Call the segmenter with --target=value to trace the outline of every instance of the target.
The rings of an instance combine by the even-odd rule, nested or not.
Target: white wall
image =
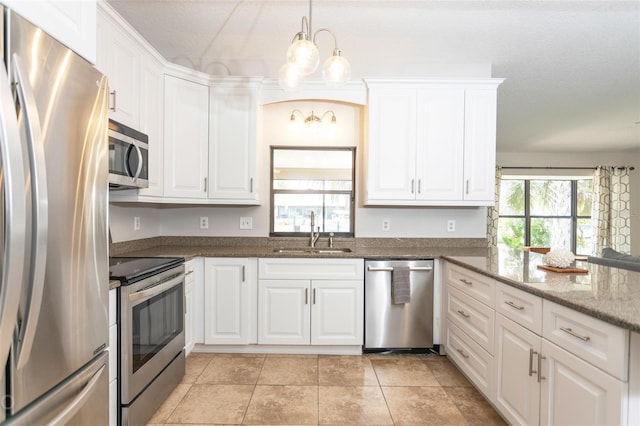
[[[364,111],[363,105],[322,101],[289,101],[265,105],[262,109],[262,117],[259,124],[259,137],[257,154],[258,172],[257,182],[261,205],[252,207],[173,206],[137,207],[120,206],[111,208],[111,224],[113,241],[123,241],[159,235],[209,236],[252,236],[265,237],[269,235],[270,146],[356,146],[357,161],[356,170],[356,237],[415,237],[484,238],[486,234],[486,208],[390,208],[362,207],[360,194],[362,186],[363,124]],[[313,111],[318,116],[331,109],[337,115],[337,125],[332,129],[324,128],[315,132],[305,126],[290,126],[289,118],[293,109],[299,109],[305,117]],[[239,230],[239,219],[244,216],[252,216],[253,230]],[[133,231],[133,219],[134,215],[140,215],[144,227],[139,231]],[[209,217],[209,228],[205,230],[199,228],[199,217]],[[456,220],[456,232],[447,232],[447,220]],[[390,220],[390,231],[382,231],[382,220]]]

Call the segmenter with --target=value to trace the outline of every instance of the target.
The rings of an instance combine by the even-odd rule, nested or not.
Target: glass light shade
[[[328,86],[340,86],[350,79],[351,73],[351,68],[349,62],[344,57],[340,56],[339,52],[334,52],[334,55],[328,58],[323,64],[323,79]]]
[[[319,62],[319,53],[315,44],[308,40],[304,39],[299,39],[292,43],[287,50],[287,60],[289,64],[294,63],[299,69],[303,76],[309,75],[317,69]]]
[[[286,91],[292,91],[296,89],[302,80],[303,76],[300,72],[299,68],[295,64],[291,63],[287,63],[280,67],[279,74],[279,84],[282,89]]]

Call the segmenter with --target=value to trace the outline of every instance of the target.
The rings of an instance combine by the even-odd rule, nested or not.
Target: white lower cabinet
[[[203,343],[204,308],[203,269],[203,258],[194,258],[185,262],[185,355],[189,355],[193,349],[196,343]]]
[[[633,354],[637,352],[632,345],[630,357],[630,337],[628,331],[500,282],[495,282],[495,300],[487,291],[473,292],[477,281],[486,277],[447,263],[447,311],[446,350],[449,357],[497,409],[511,425],[626,425],[635,423],[633,386],[636,386],[637,374],[633,368]],[[484,321],[474,317],[472,308],[486,310],[484,305],[476,302],[494,300],[495,314],[494,346],[492,352],[485,350],[489,331],[478,333]],[[456,280],[456,274],[466,274],[465,280]],[[488,316],[488,311],[479,318]]]
[[[538,379],[538,360],[541,344],[541,337],[497,313],[496,318],[496,345],[495,349],[496,375],[496,396],[495,405],[502,414],[511,424],[534,425],[539,424],[540,390]]]
[[[545,375],[541,382],[541,404],[540,425],[616,425],[627,424],[627,383],[617,379],[570,353],[543,339],[542,344],[542,365],[541,372]]]
[[[204,304],[205,308],[204,319],[204,344],[246,344],[255,343],[256,286],[257,282],[256,267],[256,258],[206,258],[204,262]]]
[[[258,343],[280,345],[363,345],[364,297],[363,293],[364,283],[363,259],[259,259],[258,321]]]

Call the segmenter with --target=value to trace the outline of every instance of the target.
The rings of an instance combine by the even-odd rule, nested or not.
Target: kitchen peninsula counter
[[[450,255],[442,255],[443,259],[540,297],[557,303],[631,331],[640,332],[640,273],[627,270],[589,263],[585,261],[576,261],[576,267],[588,270],[587,274],[567,273],[559,273],[542,270],[536,266],[544,264],[544,255],[536,253],[523,251],[503,251],[491,250],[484,256]]]

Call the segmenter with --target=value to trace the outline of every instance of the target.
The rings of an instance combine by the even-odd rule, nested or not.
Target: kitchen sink
[[[331,254],[350,253],[352,250],[348,248],[313,248],[310,247],[306,248],[278,248],[273,250],[274,252],[279,253],[294,253],[292,254],[298,253],[303,254],[301,253],[318,254]]]

